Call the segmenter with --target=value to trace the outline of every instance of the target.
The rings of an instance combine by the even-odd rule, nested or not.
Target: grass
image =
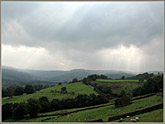
[[[127,118],[124,119],[123,122],[130,122],[131,117],[132,118],[139,117],[139,121],[137,122],[163,122],[163,109],[159,109],[149,112],[141,114]]]
[[[112,92],[116,94],[121,94],[119,93],[123,90],[127,93],[125,94],[130,94],[131,96],[133,89],[134,89],[142,85],[141,83],[137,82],[117,82],[117,79],[116,82],[103,82],[97,81],[92,83],[96,83],[98,85],[106,86],[110,86],[112,88]]]
[[[139,82],[139,80],[115,80],[103,79],[98,79],[95,81],[104,82]]]
[[[115,108],[114,105],[112,105],[105,107],[92,110],[89,110],[76,113],[70,115],[70,118],[69,118],[66,116],[65,116],[58,118],[58,121],[63,122],[68,122],[66,121],[74,122],[78,121],[79,118],[81,122],[82,121],[88,121],[92,120],[103,119],[104,121],[108,121],[108,118],[112,116],[118,115],[126,113],[131,112],[142,109],[158,104],[163,102],[161,97],[154,95],[156,96],[153,96],[146,98],[138,100],[133,101],[130,105],[118,108]],[[48,120],[51,121],[55,121],[53,120]],[[87,120],[84,120],[85,119]]]
[[[40,99],[39,98],[43,96],[49,97],[48,98],[50,102],[51,100],[56,98],[57,99],[76,98],[75,97],[79,94],[86,94],[88,95],[93,93],[97,95],[97,92],[96,92],[91,88],[89,86],[85,85],[81,82],[77,82],[77,83],[68,84],[56,86],[57,87],[52,87],[44,89],[32,94],[25,94],[20,96],[6,97],[2,98],[2,102],[3,104],[8,103],[13,103],[28,102],[26,101],[30,98]],[[64,94],[52,92],[50,91],[53,90],[60,91],[62,87],[66,87],[68,92],[67,94]],[[75,92],[75,94],[70,94],[71,92]]]
[[[32,122],[40,122],[44,119],[49,119],[44,121],[45,122],[57,122],[55,121],[62,122],[87,122],[92,120],[103,119],[103,121],[107,122],[109,117],[110,117],[126,113],[131,112],[153,106],[158,104],[163,103],[163,100],[161,96],[154,95],[154,96],[149,97],[133,101],[132,102],[130,105],[118,108],[114,108],[116,107],[114,105],[110,105],[108,106],[95,109],[83,111],[66,115],[64,116],[56,116],[40,117],[31,119],[27,119],[19,120],[21,122],[27,122],[25,121]],[[69,110],[55,111],[58,113],[66,111],[72,111],[76,109],[67,109]],[[160,112],[158,112],[156,117],[161,116],[162,116],[162,113]],[[144,122],[149,121],[147,117],[147,114],[145,119],[144,117]],[[48,113],[43,113],[46,114],[51,114],[54,112],[50,112]],[[161,120],[157,118],[157,119],[150,121],[154,121]],[[12,120],[8,120],[6,121],[10,121]]]

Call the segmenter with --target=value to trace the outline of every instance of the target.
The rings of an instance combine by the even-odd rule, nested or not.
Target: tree
[[[17,105],[17,106],[13,111],[13,117],[16,119],[20,119],[24,118],[24,117],[27,113],[27,105],[25,103],[21,103]]]
[[[156,75],[149,78],[143,83],[142,87],[141,87],[134,89],[132,95],[133,93],[133,97],[134,96],[142,95],[150,93],[154,93],[158,92],[163,91],[163,74],[161,75]],[[151,75],[153,75],[152,73]]]
[[[67,93],[67,91],[66,87],[62,87],[61,89],[61,93],[63,93],[63,94]]]
[[[26,94],[29,94],[34,93],[34,89],[32,85],[26,85],[25,88],[25,90],[24,90]]]
[[[91,75],[90,74],[87,78],[88,81],[96,81],[97,77],[97,75],[95,74]]]
[[[125,91],[123,89],[120,93],[120,95],[121,97],[126,95]]]
[[[78,79],[76,78],[75,77],[72,81],[72,83],[78,82]]]
[[[14,90],[16,89],[12,86],[9,87],[5,90],[7,91],[6,94],[8,97],[12,97],[14,94]]]
[[[131,99],[129,97],[125,96],[122,97],[115,100],[115,107],[119,107],[127,105],[131,103]]]
[[[40,110],[41,109],[40,102],[37,100],[31,98],[29,99],[28,100],[27,106],[28,108],[28,113],[31,115],[29,116],[33,118],[34,117],[36,117]]]
[[[51,109],[54,110],[58,110],[59,108],[59,102],[61,102],[57,99],[53,99],[51,102]]]
[[[7,103],[3,105],[2,108],[2,120],[8,119],[7,118],[12,116],[12,105],[14,104],[10,103]]]
[[[39,99],[41,107],[41,112],[46,112],[50,111],[50,104],[47,97],[44,96],[40,98]]]
[[[140,78],[139,81],[140,82],[144,82],[144,78]]]
[[[102,78],[100,79],[107,79],[107,76],[103,75],[99,76]]]
[[[108,94],[110,94],[111,96],[112,92],[111,87],[105,86],[102,88],[102,92]]]
[[[38,91],[44,88],[44,86],[42,85],[34,85],[34,90],[37,91]]]
[[[7,97],[7,90],[2,88],[2,97]]]
[[[107,103],[108,101],[108,99],[104,96],[102,95],[98,95],[96,98],[96,104],[98,104]]]
[[[121,79],[124,80],[125,78],[125,76],[122,76]]]
[[[15,89],[14,95],[16,96],[21,95],[24,93],[24,88],[19,86]]]
[[[84,84],[88,84],[87,79],[88,78],[83,78],[83,82]]]
[[[142,88],[140,87],[136,87],[138,88],[133,89],[132,94],[133,97],[141,95],[141,92]]]

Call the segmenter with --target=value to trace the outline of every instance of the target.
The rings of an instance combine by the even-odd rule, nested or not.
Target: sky
[[[162,71],[164,66],[163,63],[164,59],[163,20],[163,2],[79,2],[6,2],[2,1],[2,16],[1,14],[2,23],[1,33],[2,39],[1,41],[2,45],[2,65],[9,66],[21,69],[48,70],[70,70],[74,69],[109,70],[116,70],[136,72],[157,71]]]

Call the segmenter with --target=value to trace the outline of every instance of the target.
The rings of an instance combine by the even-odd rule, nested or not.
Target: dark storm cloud
[[[122,44],[128,47],[131,45],[133,45],[142,50],[146,55],[153,56],[152,52],[154,48],[154,43],[155,41],[159,42],[156,47],[157,49],[155,53],[154,52],[155,57],[162,57],[163,30],[163,2],[86,2],[80,3],[82,2],[75,3],[67,2],[69,3],[53,2],[46,3],[44,2],[2,2],[2,43],[5,44],[18,46],[21,45],[33,47],[42,47],[49,51],[52,55],[57,52],[60,52],[66,59],[80,62],[83,61],[86,67],[91,63],[95,63],[98,67],[101,62],[96,55],[94,58],[93,55],[104,49],[112,49],[117,47]]]
[[[31,41],[21,42],[21,44],[24,43],[24,45],[36,44],[40,46],[48,43],[55,42],[61,42],[74,47],[80,47],[79,43],[84,47],[87,45],[94,48],[99,49],[102,47],[109,47],[123,43],[126,45],[132,44],[141,45],[146,44],[152,40],[152,38],[161,37],[163,36],[163,18],[162,20],[163,12],[163,3],[156,3],[152,2],[148,3],[143,2],[139,3],[125,3],[120,3],[122,4],[114,3],[101,3],[103,4],[96,3],[92,5],[86,4],[80,7],[77,11],[73,13],[72,17],[59,29],[56,28],[62,19],[55,16],[56,15],[64,15],[70,8],[68,7],[64,12],[60,12],[63,8],[67,7],[60,4],[55,5],[47,12],[45,12],[46,8],[42,11],[37,11],[37,7],[41,4],[31,3],[23,3],[19,4],[15,3],[10,4],[6,5],[7,3],[3,5],[2,11],[3,15],[5,15],[3,22],[7,20],[8,21],[7,17],[17,21],[23,28],[27,34],[31,37]],[[18,40],[13,40],[11,41],[3,41],[9,43],[14,43]],[[49,18],[47,14],[54,16],[54,18]],[[39,10],[43,10],[41,6]],[[62,9],[59,8],[62,7]],[[39,43],[33,43],[38,42]]]

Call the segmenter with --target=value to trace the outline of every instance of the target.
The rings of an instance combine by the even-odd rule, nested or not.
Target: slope
[[[86,94],[88,95],[93,93],[97,95],[97,94],[93,89],[88,86],[83,84],[82,82],[78,82],[78,83],[67,84],[63,85],[59,85],[55,87],[52,87],[44,89],[32,94],[24,94],[20,96],[6,97],[2,98],[2,102],[3,104],[8,103],[16,103],[25,102],[28,100],[26,99],[33,98],[38,99],[43,96],[49,97],[47,98],[51,101],[53,99],[60,99],[73,98],[77,96],[79,94]],[[69,93],[64,94],[60,93],[62,87],[66,87],[66,88],[68,92]]]

